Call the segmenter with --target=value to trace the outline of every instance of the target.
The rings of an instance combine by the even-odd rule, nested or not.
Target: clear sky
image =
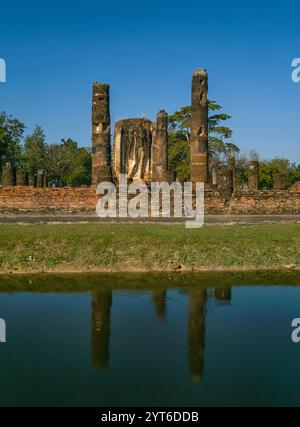
[[[12,114],[25,122],[30,133],[36,124],[42,125],[49,143],[59,142],[61,138],[71,137],[83,145],[90,145],[91,84],[94,80],[111,84],[111,108],[112,120],[143,115],[153,120],[159,109],[164,108],[170,113],[190,103],[190,90],[191,74],[196,67],[205,67],[209,73],[209,97],[218,101],[233,118],[230,123],[234,131],[233,141],[246,153],[253,149],[259,152],[262,157],[283,156],[300,163],[300,85],[292,82],[291,60],[300,56],[300,5],[298,1],[219,1],[209,2],[200,0],[130,1],[113,0],[57,1],[58,0],[0,2],[0,57],[5,59],[7,64],[7,84],[0,83],[0,109]]]

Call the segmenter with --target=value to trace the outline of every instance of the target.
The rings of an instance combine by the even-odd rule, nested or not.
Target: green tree
[[[180,177],[187,180],[189,176],[189,149],[191,126],[191,106],[181,107],[180,110],[169,116],[169,136],[168,140],[169,158],[169,168],[173,171]],[[208,105],[210,114],[208,123],[209,137],[208,145],[210,161],[221,160],[226,160],[230,155],[235,155],[239,152],[239,148],[234,144],[229,141],[232,135],[232,131],[229,127],[222,125],[224,121],[228,120],[232,117],[227,114],[219,112],[222,108],[216,101],[209,100]]]
[[[288,184],[289,186],[293,185],[296,181],[300,180],[300,166],[295,163],[290,162],[290,160],[283,158],[273,158],[275,159],[265,160],[260,162],[260,178],[259,182],[260,188],[272,189],[274,185],[274,178],[277,173],[283,173],[287,174],[288,180]]]
[[[91,154],[89,150],[83,147],[79,148],[76,141],[70,139],[62,139],[60,144],[53,144],[49,146],[47,160],[47,171],[51,180],[61,186],[71,186],[90,185],[91,181],[91,171],[92,165]]]
[[[14,167],[18,167],[20,163],[21,159],[21,142],[25,129],[25,125],[17,119],[2,112],[0,115],[0,172],[2,169],[2,167],[5,162],[10,162]]]
[[[32,134],[27,136],[24,143],[23,156],[22,167],[24,171],[29,173],[35,175],[39,169],[45,169],[48,173],[48,164],[47,153],[48,149],[45,140],[45,136],[43,131],[40,126],[36,126],[36,127]]]

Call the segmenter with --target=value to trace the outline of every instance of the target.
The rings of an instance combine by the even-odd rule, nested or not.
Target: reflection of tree
[[[189,294],[189,303],[188,326],[188,357],[190,374],[194,380],[200,380],[203,374],[204,368],[204,359],[205,337],[205,315],[206,293],[206,289],[202,289],[198,290],[192,290]]]
[[[94,291],[92,294],[92,316],[91,320],[92,324],[92,334],[91,338],[92,350],[92,364],[95,369],[103,369],[109,367],[109,351],[110,329],[110,322],[112,299],[112,292],[108,290],[103,291]]]
[[[232,291],[231,287],[229,287],[225,286],[227,287],[219,287],[215,288],[215,297],[217,300],[226,301],[231,301],[231,295]]]
[[[153,304],[155,308],[155,312],[158,318],[162,320],[165,319],[166,315],[166,303],[167,291],[163,290],[164,291],[153,291],[152,294],[152,304]]]

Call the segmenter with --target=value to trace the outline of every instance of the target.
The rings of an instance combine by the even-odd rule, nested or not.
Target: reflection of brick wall
[[[0,186],[0,214],[28,214],[32,213],[41,214],[95,214],[95,209],[97,201],[94,187],[62,188],[36,188],[24,186]],[[229,203],[219,197],[217,192],[206,189],[206,198],[205,209],[207,213],[220,214],[300,214],[300,192],[292,191],[268,191],[246,192],[238,192],[234,193]]]

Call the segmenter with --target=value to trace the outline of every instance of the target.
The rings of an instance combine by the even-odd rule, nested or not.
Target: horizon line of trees
[[[70,138],[63,139],[58,143],[48,144],[42,128],[37,125],[31,134],[24,136],[26,127],[21,121],[3,112],[0,115],[0,172],[5,163],[9,162],[14,168],[35,176],[39,170],[45,170],[49,183],[58,186],[83,186],[91,184],[92,164],[91,148],[79,147],[78,143]],[[300,165],[285,158],[276,157],[271,159],[261,160],[254,150],[247,155],[240,153],[240,148],[231,141],[233,130],[226,125],[231,116],[221,111],[222,107],[215,101],[209,100],[209,139],[208,143],[210,170],[214,162],[226,163],[231,156],[236,158],[237,173],[239,186],[246,185],[248,178],[248,163],[252,160],[260,160],[259,187],[263,189],[272,189],[274,184],[274,178],[277,173],[287,173],[289,186],[300,180]],[[181,180],[189,180],[189,146],[191,126],[191,107],[187,106],[169,116],[169,132],[168,141],[169,169],[175,173]]]

